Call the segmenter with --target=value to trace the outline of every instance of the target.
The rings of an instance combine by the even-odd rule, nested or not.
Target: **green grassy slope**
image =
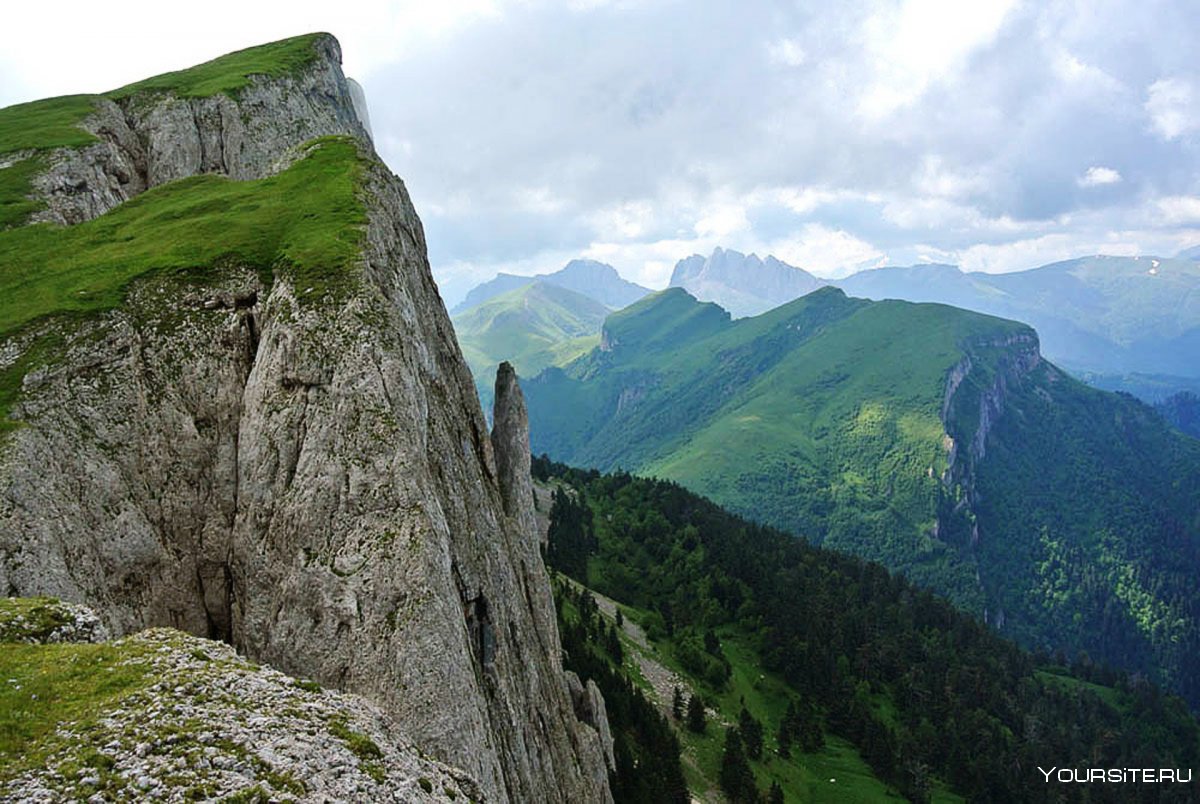
[[[935,522],[946,459],[940,412],[946,373],[964,355],[962,343],[1024,331],[1019,325],[942,306],[856,301],[829,287],[757,317],[730,322],[727,318],[694,328],[708,309],[677,289],[610,317],[605,332],[617,331],[617,344],[610,352],[594,352],[557,374],[551,373],[527,384],[534,450],[605,470],[617,467],[675,479],[737,511],[828,544],[890,563],[932,583],[964,605],[983,611],[972,565],[928,536]]]
[[[276,77],[301,69],[316,58],[315,40],[324,34],[307,34],[231,53],[197,66],[147,79],[100,95],[75,95],[47,99],[0,108],[0,165],[4,155],[17,151],[34,150],[36,155],[0,170],[0,229],[18,224],[39,208],[28,198],[31,177],[45,167],[40,154],[59,147],[80,147],[95,141],[95,136],[79,127],[101,97],[118,101],[143,93],[169,92],[181,97],[207,97],[220,93],[235,94],[249,84],[250,75],[262,75]]]
[[[1200,755],[1200,730],[1180,699],[1167,697],[1143,681],[1081,661],[1068,668],[1022,650],[940,600],[880,568],[742,521],[672,483],[569,469],[538,458],[534,477],[570,487],[574,493],[559,496],[550,513],[548,563],[621,604],[624,620],[641,625],[655,659],[673,669],[716,715],[699,734],[677,719],[688,782],[694,794],[718,788],[726,728],[739,727],[743,707],[763,728],[763,758],[750,763],[759,791],[778,782],[788,801],[876,801],[903,796],[918,801],[1135,800],[1139,790],[1123,786],[1047,788],[1034,766],[1048,755],[1063,766],[1126,767],[1129,761],[1185,767]],[[792,729],[786,751],[781,730],[790,707],[800,714],[802,739]],[[637,648],[626,640],[626,655]]]
[[[1200,445],[1175,433],[1147,408],[1131,399],[1091,390],[1044,363],[1023,381],[1004,375],[1005,411],[994,425],[975,477],[975,507],[962,505],[970,489],[941,482],[950,458],[942,411],[948,373],[968,354],[974,368],[955,396],[947,418],[961,468],[981,418],[980,403],[1017,349],[1032,349],[1032,331],[1022,325],[941,305],[859,301],[827,288],[756,318],[714,324],[688,338],[659,337],[701,316],[702,305],[681,296],[664,305],[651,299],[622,313],[615,345],[525,383],[534,451],[582,465],[674,479],[738,512],[823,544],[883,562],[1032,646],[1078,651],[1151,676],[1200,703],[1200,600],[1193,583],[1200,561]]]
[[[501,361],[511,362],[520,376],[531,377],[549,366],[566,364],[598,345],[600,327],[609,310],[601,304],[579,293],[544,282],[534,282],[488,300],[479,305],[457,313],[452,318],[458,341],[475,379],[485,409],[489,409],[496,368]]]
[[[260,269],[269,283],[274,269],[289,271],[305,303],[341,293],[355,279],[351,268],[358,258],[365,213],[356,195],[361,168],[357,144],[347,138],[327,138],[311,143],[307,156],[282,173],[261,180],[240,182],[213,175],[193,177],[155,188],[96,219],[65,229],[42,224],[0,232],[0,338],[11,336],[24,327],[47,316],[93,314],[119,305],[129,282],[152,271],[184,271],[201,278],[223,259]],[[21,361],[0,374],[0,416],[4,416],[28,367]]]

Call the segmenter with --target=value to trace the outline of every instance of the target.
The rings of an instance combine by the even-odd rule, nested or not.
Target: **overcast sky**
[[[837,277],[862,267],[936,260],[984,271],[1009,271],[1091,253],[1168,255],[1200,241],[1200,14],[1191,0],[1081,0],[1074,2],[899,0],[895,2],[673,2],[666,0],[335,2],[250,3],[208,0],[181,15],[162,3],[24,3],[5,9],[5,45],[0,54],[0,105],[57,94],[103,90],[249,45],[313,30],[329,30],[342,41],[346,73],[364,83],[380,154],[405,179],[425,225],[434,269],[448,302],[499,270],[523,273],[553,270],[577,255],[604,260],[635,281],[661,288],[677,259],[721,246],[776,256],[821,275]]]

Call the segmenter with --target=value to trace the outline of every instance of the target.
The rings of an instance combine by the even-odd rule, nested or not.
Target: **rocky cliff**
[[[533,527],[524,405],[510,376],[497,396],[496,431],[490,436],[427,263],[423,231],[403,185],[376,157],[341,69],[337,41],[322,34],[311,39],[316,57],[282,76],[254,76],[238,91],[186,98],[157,86],[100,100],[84,125],[98,141],[50,153],[32,187],[44,206],[37,219],[70,224],[96,217],[151,187],[203,172],[245,179],[276,174],[313,148],[304,144],[319,134],[350,136],[358,147],[358,197],[365,219],[353,274],[332,293],[281,258],[268,273],[231,253],[196,272],[152,271],[125,286],[122,304],[87,316],[44,316],[6,336],[0,350],[0,371],[23,375],[0,451],[0,593],[51,596],[92,605],[116,635],[162,625],[229,642],[249,658],[375,700],[423,750],[470,773],[488,799],[503,801],[609,800],[600,727],[579,720],[562,667],[551,595]]]

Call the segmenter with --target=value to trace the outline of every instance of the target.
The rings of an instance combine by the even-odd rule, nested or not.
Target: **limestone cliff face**
[[[950,517],[966,516],[970,524],[969,547],[976,547],[981,535],[974,514],[977,465],[986,458],[988,439],[995,422],[1005,409],[1010,387],[1021,382],[1041,361],[1038,338],[1033,330],[967,346],[965,355],[948,373],[944,390],[941,417],[946,434],[947,465],[941,477],[943,487],[958,499]],[[944,517],[940,517],[935,527],[940,533],[948,528]]]
[[[41,182],[51,219],[69,223],[99,214],[145,187],[197,172],[217,171],[241,178],[263,175],[286,163],[307,137],[335,133],[356,136],[369,159],[363,193],[368,215],[359,286],[337,305],[310,303],[285,274],[266,286],[254,271],[228,263],[202,286],[168,276],[139,281],[121,308],[86,321],[49,320],[0,347],[0,368],[6,368],[37,338],[51,333],[62,341],[62,358],[27,374],[12,416],[23,424],[0,443],[0,594],[54,596],[94,606],[117,635],[160,624],[228,641],[254,660],[373,699],[426,751],[468,772],[491,801],[610,801],[602,724],[579,719],[561,665],[552,599],[534,531],[525,410],[512,373],[498,377],[496,428],[490,437],[450,323],[428,268],[423,231],[403,185],[375,157],[340,70],[336,41],[324,37],[317,62],[301,75],[257,82],[238,97],[201,101],[141,97],[136,108],[98,112],[104,142],[55,157]]]

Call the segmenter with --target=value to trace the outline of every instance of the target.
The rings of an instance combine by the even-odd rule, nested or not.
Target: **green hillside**
[[[1032,646],[1079,652],[1146,673],[1200,702],[1195,646],[1200,645],[1200,599],[1192,580],[1200,566],[1200,445],[1175,433],[1149,409],[1134,400],[1089,389],[1036,358],[1036,335],[1025,325],[940,305],[853,299],[830,287],[752,319],[719,320],[681,291],[666,291],[608,319],[603,337],[607,346],[525,384],[534,450],[574,464],[674,479],[741,514],[829,546],[882,562]],[[952,398],[947,398],[947,379],[969,361],[970,367]]]
[[[487,300],[479,305],[457,313],[452,318],[459,344],[475,379],[485,409],[489,409],[496,368],[501,361],[510,361],[522,377],[532,377],[548,366],[566,364],[598,345],[600,327],[609,311],[607,307],[579,293],[544,282],[534,282]]]
[[[1186,800],[1189,790],[1128,785],[1047,785],[1035,768],[1050,756],[1062,767],[1188,767],[1200,754],[1200,730],[1180,699],[1162,695],[1152,684],[1082,661],[1066,667],[1045,655],[1031,655],[923,590],[875,565],[806,544],[785,534],[739,519],[672,483],[572,469],[538,458],[534,476],[561,487],[549,512],[549,564],[619,605],[597,604],[590,593],[570,584],[557,584],[564,647],[584,678],[617,672],[667,712],[680,741],[682,765],[692,794],[708,801],[719,790],[732,801],[755,801],[774,787],[785,801],[1075,801]],[[690,706],[672,707],[671,685],[681,688],[680,702],[698,698],[709,711],[701,723],[693,723]],[[665,685],[646,671],[659,665],[676,678]]]

